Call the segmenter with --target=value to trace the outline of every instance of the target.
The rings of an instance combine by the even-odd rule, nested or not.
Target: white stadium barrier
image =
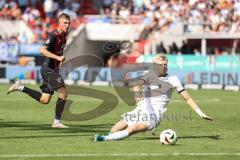
[[[239,86],[233,85],[226,85],[224,88],[224,90],[233,91],[237,91],[235,92],[239,91],[240,87],[239,89]]]
[[[94,81],[96,82],[91,83],[91,85],[96,86],[109,86],[109,82],[107,81]]]
[[[199,89],[199,85],[197,84],[186,84],[184,85],[185,89],[187,89],[198,90]]]
[[[83,85],[84,86],[90,86],[90,83],[88,82],[84,82],[86,81],[79,80],[79,82],[78,80],[76,84],[79,86]]]
[[[202,86],[201,84],[201,89],[211,89],[222,90],[223,89],[223,85],[221,84],[203,84]]]

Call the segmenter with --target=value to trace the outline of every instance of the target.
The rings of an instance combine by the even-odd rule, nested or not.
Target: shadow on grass
[[[179,136],[178,139],[183,139],[188,138],[186,139],[199,138],[206,138],[210,139],[219,140],[220,139],[220,135],[205,135],[201,136]]]
[[[0,139],[31,139],[38,138],[36,139],[43,138],[55,138],[62,137],[60,138],[65,137],[77,137],[88,136],[92,136],[92,134],[81,134],[77,135],[69,134],[59,135],[60,134],[56,135],[42,135],[26,136],[10,136],[0,137]]]
[[[178,139],[195,139],[206,138],[211,139],[218,140],[220,139],[220,135],[203,135],[201,136],[179,136]],[[151,136],[153,137],[150,136],[146,137],[136,137],[131,139],[138,140],[155,140],[160,138],[157,136]]]
[[[55,137],[59,137],[78,136],[93,136],[94,134],[101,133],[107,133],[113,124],[103,124],[83,125],[70,125],[69,128],[61,129],[51,128],[51,125],[49,124],[41,124],[28,122],[20,121],[3,121],[5,122],[0,122],[0,127],[1,129],[6,128],[11,128],[14,130],[32,131],[31,132],[37,131],[37,133],[41,133],[40,135],[32,136],[33,135],[19,136],[14,135],[10,136],[0,136],[0,139],[21,138],[38,138]],[[63,133],[62,134],[62,135],[59,134]]]

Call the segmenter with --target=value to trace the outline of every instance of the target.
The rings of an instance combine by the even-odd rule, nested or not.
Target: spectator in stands
[[[28,38],[26,32],[23,32],[19,34],[17,38],[20,43],[24,44],[28,43]]]
[[[56,9],[56,5],[54,1],[52,0],[45,0],[43,6],[44,4],[44,11],[46,15],[47,18],[53,18],[54,17],[54,13]]]
[[[166,48],[164,46],[162,41],[158,46],[157,44],[157,53],[159,53],[164,54],[162,53],[166,54],[167,52]]]
[[[4,41],[1,35],[0,36],[0,42]]]
[[[220,48],[219,47],[215,47],[214,50],[214,54],[217,55],[222,55],[222,52]]]
[[[174,41],[170,47],[169,45],[169,53],[172,54],[178,54],[179,52],[179,50],[177,45]]]
[[[187,30],[191,32],[226,32],[235,33],[240,31],[240,0],[215,0],[211,1],[197,0],[132,0],[102,0],[101,2],[105,13],[108,17],[112,17],[114,23],[132,23],[132,16],[139,17],[141,23],[145,26],[140,39],[143,40],[147,40],[147,44],[156,49],[156,45],[161,45],[160,42],[161,34],[163,34],[170,29],[174,28],[179,22],[184,22],[189,23]],[[64,11],[71,15],[72,19],[76,18],[76,22],[78,25],[78,17],[87,14],[97,14],[97,10],[95,9],[93,1],[89,0],[82,0],[80,5],[80,0],[69,0],[65,1],[47,0],[42,1],[38,0],[31,1],[25,0],[19,0],[16,2],[4,0],[0,2],[0,19],[22,19],[28,23],[31,28],[35,31],[38,38],[44,40],[47,33],[52,31],[56,25],[54,18],[59,11]],[[43,2],[43,4],[39,4],[39,2]],[[40,23],[42,27],[38,27]],[[73,26],[75,26],[73,20]]]
[[[11,19],[11,7],[9,3],[6,3],[1,10],[1,18],[4,19]]]
[[[124,19],[125,22],[128,21],[130,13],[129,9],[124,6],[121,6],[120,11],[119,9],[119,14],[120,18]]]
[[[109,9],[110,9],[112,4],[112,0],[103,0],[102,5],[104,10]]]
[[[18,7],[16,3],[12,3],[11,10],[11,16],[13,20],[18,19],[18,20],[21,19],[22,13],[21,14],[21,9]]]
[[[139,15],[140,15],[143,10],[144,2],[144,0],[133,0],[133,6],[134,10],[133,13]]]
[[[196,47],[193,52],[195,56],[196,55],[201,55],[201,53]]]
[[[20,6],[21,11],[25,11],[25,9],[26,9],[28,4],[28,0],[18,0],[19,8]]]
[[[184,41],[183,39],[182,43],[182,47],[180,49],[181,54],[189,54],[189,50],[188,46],[187,41]]]

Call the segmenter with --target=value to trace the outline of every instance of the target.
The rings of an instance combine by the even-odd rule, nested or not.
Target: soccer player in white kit
[[[202,118],[208,120],[214,120],[201,111],[201,110],[195,102],[184,88],[181,83],[177,76],[171,76],[167,74],[167,65],[168,61],[166,55],[159,55],[153,59],[154,66],[154,70],[152,70],[147,73],[142,77],[138,79],[134,88],[135,95],[135,99],[137,103],[137,107],[132,111],[126,113],[122,115],[122,119],[118,122],[112,127],[109,135],[103,135],[97,134],[94,138],[95,141],[118,140],[126,138],[135,133],[151,130],[157,126],[160,122],[163,116],[167,109],[167,105],[171,97],[172,93],[175,89],[193,110]]]

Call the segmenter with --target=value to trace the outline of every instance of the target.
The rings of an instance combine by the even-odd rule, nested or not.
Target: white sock
[[[111,134],[107,136],[105,136],[105,140],[120,140],[128,137],[129,135],[128,131],[126,130],[122,130],[124,131],[119,131]]]
[[[60,123],[60,120],[56,119],[54,119],[54,124],[56,124]]]
[[[20,85],[18,89],[19,91],[23,91],[24,87],[23,85]]]

